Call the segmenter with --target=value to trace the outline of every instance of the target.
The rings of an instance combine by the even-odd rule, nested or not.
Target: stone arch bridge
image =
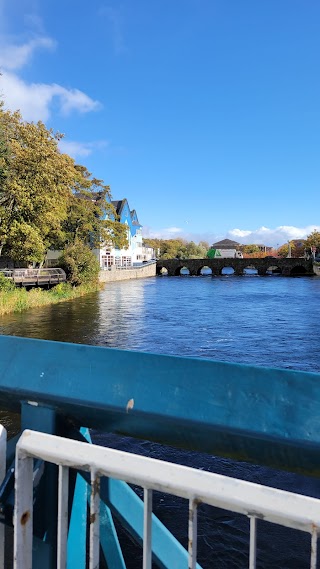
[[[182,260],[178,259],[158,260],[156,267],[157,275],[163,274],[163,268],[167,271],[168,276],[179,276],[181,269],[188,269],[191,276],[197,276],[201,275],[201,270],[205,267],[210,267],[213,276],[221,276],[223,268],[230,267],[234,270],[234,275],[243,275],[245,269],[256,269],[259,275],[264,275],[272,273],[281,274],[285,276],[310,275],[314,274],[312,260],[307,260],[303,258],[278,258],[266,257],[264,258],[245,258],[241,259],[235,258],[203,259],[186,259]]]

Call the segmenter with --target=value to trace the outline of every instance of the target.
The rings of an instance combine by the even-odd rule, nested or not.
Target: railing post
[[[14,519],[14,569],[32,569],[32,553],[33,531],[33,459],[25,456],[20,450],[18,443],[16,452],[15,475],[15,496]]]
[[[144,488],[144,527],[143,550],[143,569],[151,569],[152,563],[152,494],[153,494],[152,490]]]
[[[7,436],[6,429],[0,424],[0,483],[2,483],[6,473],[6,448]],[[0,524],[0,569],[4,569],[5,567],[4,563],[5,541],[5,528],[3,524]]]
[[[100,478],[95,471],[91,471],[91,489],[90,512],[90,552],[89,569],[97,569],[99,566],[100,536]]]

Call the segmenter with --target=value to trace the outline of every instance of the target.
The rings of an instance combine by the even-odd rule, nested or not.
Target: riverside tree
[[[182,259],[201,258],[205,258],[210,245],[204,241],[202,241],[198,244],[196,244],[192,241],[189,242],[182,239],[171,239],[167,240],[161,239],[144,239],[144,245],[154,248],[157,252],[159,249],[159,258],[164,259],[178,258]]]
[[[94,248],[104,243],[108,245],[113,245],[121,249],[128,247],[127,234],[127,226],[119,222],[115,209],[111,201],[111,196],[110,187],[105,185],[103,181],[92,177],[92,175],[84,166],[75,165],[75,181],[72,195],[70,200],[66,219],[62,225],[65,241],[70,244],[80,240],[89,246]]]
[[[316,230],[315,230],[309,235],[308,235],[305,241],[305,244],[306,248],[316,247],[319,252],[320,250],[320,232]]]
[[[0,103],[0,255],[5,254],[17,262],[30,263],[42,263],[49,247],[63,249],[65,245],[81,241],[92,248],[104,242],[123,248],[127,246],[127,229],[125,225],[118,222],[116,213],[111,202],[110,188],[101,180],[94,179],[86,168],[75,164],[71,157],[60,152],[57,144],[63,135],[47,128],[42,122],[30,123],[24,121],[19,112],[11,112],[4,109],[3,103]]]
[[[0,126],[6,150],[5,162],[6,170],[0,186],[0,233],[1,251],[9,255],[16,261],[42,262],[47,248],[61,236],[61,224],[66,218],[71,195],[71,190],[74,177],[74,162],[68,155],[59,153],[58,142],[61,137],[59,133],[48,130],[42,122],[35,123],[28,123],[23,120],[19,112],[6,111],[1,104],[0,111]]]

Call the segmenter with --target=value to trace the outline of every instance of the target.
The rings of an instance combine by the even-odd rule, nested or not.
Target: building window
[[[110,255],[111,254],[107,252],[105,256],[104,254],[102,257],[102,267],[104,268],[108,268],[115,264],[114,261],[114,257]]]
[[[130,267],[132,263],[131,258],[132,257],[123,256],[122,259],[122,266],[125,267]]]

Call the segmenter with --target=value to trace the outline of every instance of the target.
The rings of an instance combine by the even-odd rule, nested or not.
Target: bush
[[[59,266],[65,270],[68,282],[75,286],[87,283],[93,283],[97,282],[100,269],[99,262],[89,247],[80,242],[75,242],[77,243],[67,246],[59,260]]]
[[[71,283],[59,283],[59,284],[52,288],[50,292],[55,296],[59,298],[66,298],[70,297],[70,294],[73,290],[70,284]]]
[[[3,273],[0,273],[0,292],[2,291],[7,292],[15,290],[15,285],[13,281],[3,275]]]

